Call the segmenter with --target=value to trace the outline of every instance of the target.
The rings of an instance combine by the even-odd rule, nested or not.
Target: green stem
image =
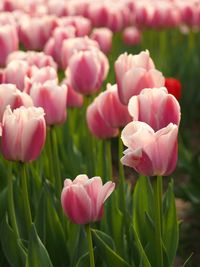
[[[163,267],[163,257],[162,238],[162,176],[158,176],[153,182],[154,197],[155,205],[154,210],[155,208],[155,229],[156,247],[156,253],[157,263],[157,267]]]
[[[60,171],[60,167],[59,169],[60,164],[58,150],[58,146],[56,133],[56,129],[52,127],[50,130],[50,134],[51,146],[52,156],[51,160],[52,160],[51,164],[53,167],[53,171],[52,175],[54,175],[54,178],[56,191],[60,193],[62,188],[61,176]]]
[[[13,187],[12,170],[12,163],[8,163],[8,175],[7,179],[8,185],[8,206],[9,214],[11,222],[12,227],[17,238],[18,236],[19,238],[19,233],[17,223],[15,212],[14,204],[13,193]]]
[[[32,219],[30,206],[28,194],[27,179],[26,168],[25,163],[20,163],[21,177],[21,183],[22,189],[24,200],[24,205],[25,217],[25,221],[27,229],[28,233],[29,231],[32,223]]]
[[[87,236],[89,250],[90,262],[90,267],[95,267],[95,263],[94,256],[93,246],[91,232],[90,225],[88,224],[84,226],[86,227],[85,228]]]
[[[107,171],[106,175],[107,173],[107,180],[112,180],[112,161],[111,146],[111,141],[110,139],[105,141],[106,143],[106,158],[105,158],[107,166],[106,167]]]
[[[123,144],[121,139],[121,135],[119,135],[118,140],[118,153],[119,163],[118,161],[119,167],[119,185],[120,199],[120,203],[119,203],[121,210],[123,213],[126,218],[126,208],[125,191],[125,180],[124,169],[122,164],[120,160],[123,154]]]

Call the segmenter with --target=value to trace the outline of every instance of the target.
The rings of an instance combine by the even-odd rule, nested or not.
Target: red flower
[[[180,100],[181,96],[181,89],[182,85],[181,85],[180,81],[174,78],[165,78],[165,86],[167,89],[169,94],[171,94],[175,96],[177,100]]]

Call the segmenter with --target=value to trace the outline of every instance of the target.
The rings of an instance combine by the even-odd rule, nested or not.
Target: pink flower
[[[16,27],[12,25],[5,25],[0,27],[0,66],[5,66],[8,55],[12,52],[18,50],[18,43],[19,43],[17,34]]]
[[[61,57],[62,65],[63,69],[66,69],[69,63],[69,61],[72,55],[77,52],[80,51],[95,50],[99,50],[99,46],[97,42],[87,37],[78,37],[74,38],[70,38],[68,39],[63,41],[62,46],[61,53]]]
[[[115,187],[114,183],[110,181],[103,185],[100,177],[94,177],[89,179],[87,175],[81,174],[83,175],[78,175],[72,182],[70,179],[66,179],[64,183],[64,187],[62,191],[61,198],[61,203],[64,211],[71,221],[77,224],[85,224],[98,221],[102,219],[103,213],[103,204],[113,191]]]
[[[42,108],[28,107],[30,108],[21,107],[16,109],[12,112],[9,106],[4,112],[2,126],[1,149],[3,156],[8,160],[16,161],[29,162],[35,160],[39,155],[44,145],[45,140],[46,136],[46,126],[44,118],[44,112]]]
[[[93,29],[93,30],[90,37],[93,40],[97,41],[99,45],[101,50],[106,54],[107,54],[111,51],[112,47],[112,40],[113,34],[111,30],[107,28],[95,28],[97,29]]]
[[[70,58],[69,65],[67,71],[67,75],[69,78],[70,83],[74,89],[75,90],[80,93],[86,95],[91,94],[99,90],[108,73],[109,65],[107,57],[99,50],[89,50],[87,51],[81,51],[76,53]]]
[[[174,124],[179,125],[180,121],[180,106],[178,102],[174,96],[168,93],[166,88],[162,87],[163,88],[143,89],[139,95],[132,97],[129,101],[128,109],[130,114],[135,121],[140,121],[144,122],[148,124],[156,131],[167,126],[170,122]]]
[[[135,121],[130,123],[123,129],[121,138],[124,144],[128,149],[124,151],[124,155],[121,160],[122,164],[134,168],[138,173],[149,176],[164,175],[170,175],[174,170],[176,166],[177,158],[177,151],[178,143],[177,145],[178,126],[174,124],[170,123],[167,127],[163,128],[156,132],[147,124],[139,121]]]
[[[73,107],[71,108],[76,107],[82,107],[83,103],[84,100],[82,95],[76,92],[69,83],[70,82],[66,79],[64,79],[61,83],[66,85],[68,89],[67,94],[67,107]]]
[[[31,88],[30,91],[30,95],[33,100],[34,105],[38,107],[42,107],[44,110],[45,114],[45,118],[47,125],[62,124],[66,119],[66,107],[67,91],[67,87],[64,85],[60,86],[59,87],[55,81],[48,81],[42,84],[38,83],[34,83]]]
[[[118,87],[119,98],[123,104],[128,104],[128,102],[131,97],[140,93],[142,89],[147,88],[160,87],[164,86],[165,79],[161,72],[155,69],[154,64],[152,60],[149,55],[148,50],[137,55],[127,55],[127,53],[120,55],[115,64],[115,69],[116,79]]]
[[[104,119],[101,116],[98,109],[98,105],[97,100],[94,100],[94,102],[88,106],[86,115],[88,127],[92,134],[98,138],[103,139],[105,139],[117,136],[119,132],[120,131],[116,128],[113,128],[109,126],[108,125]]]
[[[47,42],[45,46],[44,51],[46,54],[51,55],[54,59],[59,65],[61,68],[61,52],[60,52],[62,47],[63,41],[69,38],[71,38],[75,37],[75,28],[72,26],[67,26],[65,27],[58,27],[54,30],[53,35]]]
[[[13,60],[7,65],[4,71],[4,80],[3,78],[4,83],[11,83],[16,85],[19,90],[23,91],[24,90],[25,82],[24,84],[25,77],[29,72],[30,71],[30,67],[26,61],[22,60]]]
[[[23,93],[17,89],[15,85],[13,84],[1,84],[0,87],[0,104],[1,102],[0,109],[0,122],[2,121],[3,115],[5,110],[8,105],[10,106],[11,110],[15,109],[21,106],[29,107],[33,106],[33,102],[30,96],[25,93]]]
[[[123,42],[128,45],[136,45],[140,43],[141,41],[141,32],[135,27],[132,26],[125,28],[123,32]]]
[[[107,86],[107,90],[104,91],[97,97],[98,109],[101,116],[108,126],[115,128],[119,128],[124,126],[129,122],[131,121],[131,118],[128,112],[128,108],[120,102],[118,94],[117,84],[113,85],[109,84]]]

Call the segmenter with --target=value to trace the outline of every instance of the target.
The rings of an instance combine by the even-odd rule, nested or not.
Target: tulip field
[[[0,267],[200,267],[200,91],[200,0],[0,0]]]

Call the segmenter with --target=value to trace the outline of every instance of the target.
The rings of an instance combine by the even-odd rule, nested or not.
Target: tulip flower
[[[132,116],[134,121],[140,121],[144,122],[148,124],[156,131],[167,126],[170,122],[174,124],[179,125],[180,121],[180,106],[178,102],[174,96],[167,93],[167,88],[161,87],[163,88],[143,89],[139,95],[132,97],[129,101],[128,107],[130,115]]]
[[[170,175],[174,170],[176,166],[177,158],[177,144],[178,126],[174,124],[170,123],[167,127],[163,128],[156,132],[147,124],[143,122],[138,121],[134,121],[130,123],[123,129],[121,137],[124,145],[129,148],[124,151],[124,155],[121,160],[122,164],[133,168],[139,173],[144,175],[151,176]]]
[[[161,72],[155,69],[154,64],[152,60],[149,55],[149,51],[145,51],[140,53],[139,55],[127,55],[127,53],[120,55],[115,64],[116,81],[117,81],[119,97],[122,103],[126,105],[131,97],[138,94],[145,88],[161,87],[164,86],[164,78]]]
[[[28,94],[24,93],[17,89],[15,85],[13,84],[1,84],[0,87],[0,103],[1,101],[0,110],[0,122],[2,121],[3,115],[5,110],[8,105],[10,106],[11,110],[18,108],[21,106],[29,107],[33,106],[33,102],[31,98]]]
[[[39,155],[44,145],[45,140],[46,136],[46,126],[44,116],[44,110],[41,108],[32,107],[26,108],[22,106],[22,107],[16,109],[12,112],[11,108],[8,106],[5,111],[3,117],[2,126],[1,147],[1,151],[5,159],[13,161],[29,162],[35,160]]]
[[[63,209],[65,213],[69,218],[73,222],[77,224],[86,224],[98,221],[102,219],[103,213],[103,205],[105,201],[110,195],[113,191],[115,187],[114,183],[110,181],[103,185],[102,186],[102,181],[100,177],[94,177],[89,179],[87,175],[82,175],[77,176],[74,180],[66,179],[64,183],[64,187],[62,191],[61,197],[61,201]]]
[[[19,44],[18,37],[16,27],[12,25],[5,25],[0,27],[0,66],[5,66],[7,58],[8,55],[12,52],[18,50],[18,42]]]
[[[167,89],[169,94],[171,94],[178,100],[180,100],[181,96],[181,86],[182,88],[180,81],[174,78],[170,78],[172,77],[169,78],[165,78],[165,86]]]
[[[102,52],[106,54],[107,54],[111,51],[112,45],[112,40],[113,34],[111,30],[107,28],[95,28],[97,29],[93,29],[93,30],[90,37],[93,40],[97,41],[99,45]]]
[[[70,83],[74,89],[78,92],[82,94],[87,95],[94,93],[99,90],[108,73],[109,65],[108,60],[104,54],[99,50],[91,50],[87,51],[81,51],[76,53],[70,58],[69,65],[67,70],[67,74],[69,78]]]
[[[103,139],[105,139],[117,136],[119,132],[117,128],[113,128],[107,125],[106,121],[101,117],[100,113],[99,113],[97,100],[96,99],[93,103],[88,106],[86,115],[87,119],[87,123],[90,130],[92,134],[98,138]]]
[[[107,90],[103,91],[97,98],[98,108],[98,110],[101,116],[108,126],[115,128],[117,128],[124,127],[127,123],[131,121],[131,118],[129,114],[127,106],[124,105],[120,102],[118,94],[117,85],[113,85],[109,84],[107,86]]]
[[[67,91],[67,87],[64,85],[60,86],[59,87],[55,81],[48,81],[42,84],[40,83],[34,83],[32,87],[30,89],[30,96],[32,97],[34,105],[38,107],[42,107],[44,110],[45,114],[45,118],[47,125],[62,124],[66,119],[66,107]]]

